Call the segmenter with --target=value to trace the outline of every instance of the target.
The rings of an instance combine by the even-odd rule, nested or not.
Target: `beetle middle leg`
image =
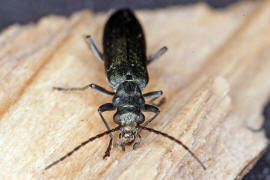
[[[106,95],[111,95],[111,96],[115,94],[114,92],[109,91],[102,87],[96,84],[89,84],[89,85],[82,87],[65,88],[63,87],[53,87],[53,89],[60,91],[81,91],[85,90],[90,87],[91,88],[97,91]]]
[[[160,90],[156,91],[153,91],[143,94],[143,97],[147,99],[151,99],[150,104],[152,104],[159,107],[160,106],[163,104],[164,104],[165,100],[164,96],[158,103],[155,103],[155,100],[161,96],[162,96],[163,92]]]
[[[101,118],[107,129],[107,130],[111,130],[111,129],[108,123],[102,114],[103,112],[107,111],[111,111],[116,109],[113,105],[112,103],[107,103],[102,105],[98,108],[98,111]],[[110,153],[113,139],[113,135],[114,134],[110,133],[110,141],[108,146],[103,157],[104,160],[105,158],[110,156]]]

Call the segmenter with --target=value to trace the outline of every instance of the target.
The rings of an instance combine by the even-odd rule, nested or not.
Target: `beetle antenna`
[[[76,147],[71,151],[59,159],[55,161],[46,167],[45,170],[47,170],[51,168],[53,166],[64,160],[68,157],[72,155],[73,153],[77,151],[82,147],[89,143],[90,142],[102,137],[105,135],[107,135],[113,132],[120,130],[120,126],[119,126],[115,128],[104,132],[99,134],[95,136],[90,138],[87,140],[83,142],[79,145]]]
[[[157,130],[150,128],[142,126],[139,126],[141,129],[149,131],[167,138],[173,141],[182,146],[185,150],[189,152],[192,157],[199,163],[204,170],[206,170],[206,168],[204,164],[202,162],[188,147],[182,142],[174,137],[171,136],[167,134]]]

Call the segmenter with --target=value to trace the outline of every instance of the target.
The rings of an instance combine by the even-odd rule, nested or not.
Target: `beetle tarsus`
[[[106,159],[106,157],[110,157],[110,153],[112,145],[113,138],[111,138],[108,146],[103,157],[103,159]]]

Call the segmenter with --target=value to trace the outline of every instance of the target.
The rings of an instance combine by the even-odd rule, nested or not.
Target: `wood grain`
[[[143,142],[137,150],[133,152],[130,147],[124,152],[114,146],[110,157],[106,160],[101,159],[110,137],[104,137],[89,144],[64,161],[44,172],[47,165],[61,157],[83,141],[105,130],[96,109],[103,103],[110,102],[111,98],[99,94],[89,89],[84,92],[59,92],[51,90],[53,86],[78,87],[91,83],[96,83],[109,89],[105,76],[103,64],[97,60],[87,46],[84,40],[85,35],[92,35],[101,44],[103,26],[110,13],[102,14],[93,14],[88,11],[77,12],[69,18],[53,16],[43,18],[36,24],[10,26],[0,34],[0,147],[0,175],[1,179],[147,179],[241,179],[261,155],[268,144],[263,131],[258,130],[263,123],[262,110],[270,95],[270,53],[269,49],[270,41],[270,0],[258,2],[245,1],[223,10],[214,10],[202,4],[149,11],[137,11],[138,16],[145,30],[149,55],[165,45],[169,48],[169,52],[149,67],[150,83],[144,92],[162,89],[166,98],[165,104],[161,106],[161,115],[148,126],[175,136],[186,144],[203,162],[207,168],[205,172],[181,146],[159,136],[142,131]],[[111,126],[115,126],[112,121],[113,111],[105,114]]]

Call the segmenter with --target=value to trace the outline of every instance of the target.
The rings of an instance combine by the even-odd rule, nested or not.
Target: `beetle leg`
[[[107,129],[107,130],[111,130],[111,129],[107,121],[102,114],[102,113],[106,111],[110,111],[115,110],[115,108],[112,103],[107,103],[102,105],[98,108],[98,111],[101,118]],[[110,153],[113,139],[113,135],[114,134],[110,133],[110,141],[108,146],[103,157],[104,160],[105,158],[110,156]]]
[[[107,90],[104,88],[98,85],[94,84],[90,84],[89,86],[97,91],[106,95],[110,95],[111,96],[115,95],[115,93]]]
[[[157,51],[157,52],[150,56],[151,57],[147,60],[146,64],[148,65],[155,61],[157,59],[165,53],[168,49],[165,45],[164,47],[163,47]]]
[[[97,91],[106,95],[113,95],[116,93],[107,90],[104,88],[98,85],[94,84],[90,84],[89,85],[82,87],[65,88],[63,87],[53,87],[53,89],[60,91],[82,91],[90,87]]]
[[[103,62],[104,61],[103,59],[103,55],[99,49],[95,40],[89,35],[90,36],[86,36],[86,41],[91,48],[94,54],[99,60]]]
[[[159,107],[165,103],[166,99],[167,98],[163,97],[157,102],[154,101],[159,97],[155,97],[157,98],[154,98],[150,100],[150,104],[154,105],[155,106]]]
[[[158,108],[155,106],[147,104],[145,104],[144,108],[141,110],[149,112],[154,112],[155,114],[147,120],[144,122],[142,126],[147,126],[147,124],[148,124],[159,115],[160,111],[159,108]]]
[[[54,90],[63,91],[82,91],[90,87],[90,85],[86,85],[88,86],[80,87],[67,88],[61,87],[53,87]]]
[[[152,98],[150,102],[150,104],[152,104],[159,107],[160,106],[165,102],[165,98],[162,98],[158,103],[154,103],[155,100],[160,97],[160,96],[164,93],[160,90],[156,91],[153,91],[143,94],[143,97],[146,98]]]
[[[147,98],[151,99],[149,98],[153,99],[151,98],[157,98],[161,96],[162,96],[163,92],[160,90],[156,91],[153,91],[143,94],[143,97],[147,99]]]

